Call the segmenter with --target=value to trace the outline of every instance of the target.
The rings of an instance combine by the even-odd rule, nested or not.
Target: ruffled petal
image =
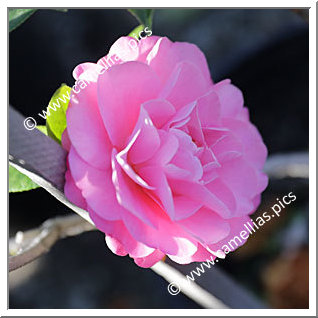
[[[213,86],[213,90],[217,93],[221,106],[221,117],[228,117],[233,118],[239,114],[243,108],[244,102],[242,92],[238,88],[231,84],[231,81],[227,79],[220,82]]]
[[[228,235],[228,236],[221,240],[217,243],[208,245],[208,251],[212,252],[223,251],[226,255],[228,250],[233,251],[244,244],[247,240],[247,238],[242,238],[242,236],[245,237],[249,236],[250,234],[248,230],[249,229],[244,226],[249,222],[252,226],[253,225],[251,219],[247,216],[244,216],[240,217],[234,218],[227,220],[230,226],[230,231]],[[247,232],[242,235],[243,236],[240,235],[242,231],[243,231]],[[254,233],[252,230],[250,232]]]
[[[157,249],[151,254],[145,257],[139,258],[135,258],[134,260],[137,265],[144,268],[148,268],[152,266],[161,260],[165,255],[164,253]]]
[[[107,220],[118,220],[121,218],[120,213],[120,207],[117,201],[114,187],[112,183],[111,174],[111,170],[99,170],[89,165],[81,159],[72,146],[69,153],[68,157],[70,169],[72,175],[76,185],[80,190],[87,203],[88,207],[92,208],[101,217]]]
[[[68,199],[71,202],[81,208],[85,210],[86,210],[87,206],[85,199],[84,199],[80,190],[76,185],[72,176],[69,170],[67,170],[65,176],[64,194]]]
[[[97,64],[89,62],[88,62],[77,65],[74,69],[73,72],[73,76],[75,80],[82,80],[87,82],[91,82],[91,81],[96,83],[99,74],[102,70],[101,66]],[[77,85],[78,84],[74,85],[77,86]]]
[[[139,164],[146,161],[151,158],[154,154],[160,147],[160,138],[157,129],[153,124],[151,119],[146,111],[142,106],[141,108],[139,118],[137,122],[136,126],[132,134],[132,136],[138,133],[138,135],[135,140],[128,152],[128,160],[133,164]]]
[[[187,61],[188,62],[182,62],[176,65],[173,72],[172,72],[163,89],[160,93],[159,98],[163,98],[169,101],[177,110],[196,100],[199,97],[203,95],[208,92],[210,86],[198,68],[192,63]]]
[[[67,127],[62,134],[61,138],[61,142],[62,146],[65,150],[69,151],[71,147],[71,142],[68,135],[67,131]]]
[[[157,100],[153,100],[146,102],[142,105],[144,108],[148,113],[152,121],[157,128],[161,128],[176,112],[176,111],[173,105],[167,101],[163,99],[155,99]]]
[[[91,82],[77,93],[72,92],[69,106],[66,113],[67,125],[67,133],[72,144],[79,156],[91,165],[99,169],[106,169],[110,166],[111,144],[106,131],[98,109],[96,83]]]
[[[230,227],[228,223],[222,218],[218,215],[212,211],[206,208],[202,208],[194,214],[187,218],[179,221],[178,222],[184,229],[192,235],[200,242],[203,244],[211,244],[216,243],[227,236],[230,231]]]
[[[147,58],[147,62],[157,73],[160,77],[161,81],[164,83],[168,78],[171,73],[171,71],[175,65],[181,62],[187,61],[193,63],[198,67],[204,78],[209,85],[212,85],[212,81],[206,59],[204,55],[196,45],[188,43],[174,42],[176,43],[171,42],[168,38],[164,37],[158,40],[149,53]]]
[[[201,124],[202,127],[217,127],[221,125],[221,106],[219,98],[216,92],[212,89],[206,94],[199,98],[197,102],[198,114]]]
[[[223,122],[229,130],[230,129],[233,134],[235,134],[236,138],[240,140],[244,150],[244,154],[248,161],[252,164],[258,169],[262,169],[264,165],[265,161],[267,157],[267,149],[263,142],[263,141],[258,131],[254,125],[249,122],[245,122],[237,120],[232,119],[228,119]]]
[[[128,62],[123,64],[114,66],[99,77],[97,94],[98,96],[98,103],[99,109],[112,144],[120,149],[123,149],[137,122],[140,111],[141,104],[151,99],[155,99],[159,92],[159,80],[155,73],[146,65],[139,62]]]
[[[141,187],[137,184],[125,173],[123,171],[118,162],[116,158],[116,151],[114,148],[112,159],[112,180],[115,187],[117,199],[120,205],[150,226],[156,228],[158,227],[157,215],[163,213],[163,212],[159,205],[154,202]]]
[[[176,224],[163,215],[157,215],[158,225],[157,230],[149,226],[130,213],[123,213],[123,220],[125,225],[131,234],[136,240],[145,244],[153,248],[158,249],[164,253],[167,254],[182,256],[189,256],[194,254],[197,249],[197,242]]]
[[[180,257],[173,255],[168,255],[169,258],[173,261],[180,264],[188,264],[194,262],[201,262],[213,259],[214,261],[215,257],[213,254],[212,254],[204,247],[203,247],[199,242],[197,252],[190,256]]]
[[[218,214],[223,217],[229,217],[233,214],[229,209],[223,202],[207,189],[204,185],[197,183],[181,180],[169,179],[169,183],[172,190],[175,195],[179,195],[184,196],[194,201],[202,204],[209,208]]]
[[[142,243],[135,240],[130,234],[125,226],[122,221],[106,221],[93,211],[89,209],[90,216],[97,228],[106,234],[105,239],[107,245],[111,250],[114,253],[121,256],[124,256],[128,254],[132,257],[143,257],[147,256],[152,253],[154,249],[147,246]]]
[[[165,131],[161,130],[159,130],[160,144],[159,148],[155,154],[154,153],[153,157],[148,160],[148,164],[152,166],[158,165],[160,166],[164,166],[168,164],[174,156],[179,148],[179,144],[178,139],[175,135]]]
[[[142,178],[152,185],[155,189],[148,191],[159,201],[162,206],[164,211],[168,214],[171,219],[174,219],[175,213],[172,193],[166,177],[163,171],[160,167],[156,166],[146,166],[139,168],[138,172],[142,177]]]

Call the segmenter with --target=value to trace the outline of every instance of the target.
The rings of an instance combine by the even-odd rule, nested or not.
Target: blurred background
[[[162,9],[154,11],[153,34],[167,36],[172,40],[192,42],[199,46],[207,58],[214,82],[228,78],[243,91],[246,105],[250,111],[252,121],[260,131],[271,155],[295,152],[308,152],[309,131],[308,72],[309,43],[308,32],[308,15],[285,9]],[[114,255],[105,245],[103,233],[95,231],[59,241],[50,252],[36,261],[9,274],[9,308],[201,308],[181,293],[173,297],[167,293],[167,282],[150,270],[137,267],[131,259]],[[71,9],[66,13],[49,10],[39,10],[25,23],[9,34],[9,102],[25,116],[32,116],[41,124],[38,113],[45,109],[54,91],[63,83],[73,86],[72,69],[80,63],[90,61],[94,62],[106,54],[113,42],[119,37],[128,34],[139,23],[125,9]],[[242,247],[217,265],[235,280],[273,308],[308,308],[308,178],[276,178],[271,180],[254,219],[272,206],[279,198],[292,191],[298,198],[281,213],[281,217],[268,222]],[[9,194],[9,227],[10,237],[20,230],[24,231],[38,226],[47,219],[59,215],[73,213],[43,189],[37,189],[28,192]]]

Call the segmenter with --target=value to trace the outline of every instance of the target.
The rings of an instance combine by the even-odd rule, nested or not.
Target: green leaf
[[[140,32],[144,30],[145,26],[144,25],[140,25],[138,26],[131,31],[128,36],[133,37],[137,34],[138,36],[139,32]]]
[[[152,9],[128,9],[128,10],[140,23],[146,27],[149,27],[151,30],[152,24],[152,20],[154,12],[154,10]]]
[[[9,32],[10,32],[15,29],[29,18],[33,13],[37,11],[37,9],[9,9]]]
[[[9,192],[19,192],[31,190],[36,188],[40,187],[29,178],[10,165],[9,166]]]
[[[44,134],[48,136],[47,127],[44,125],[37,125],[36,128],[42,132]]]
[[[66,127],[66,111],[68,107],[70,96],[71,88],[65,84],[62,84],[60,88],[56,90],[56,91],[52,97],[47,108],[46,123],[47,132],[49,136],[59,143],[61,143],[61,138],[62,134]]]
[[[34,13],[39,9],[9,9],[9,32],[10,32],[15,29],[28,19],[33,13]],[[62,12],[67,12],[68,10],[69,9],[62,8],[58,8],[56,9],[52,9],[54,10]]]

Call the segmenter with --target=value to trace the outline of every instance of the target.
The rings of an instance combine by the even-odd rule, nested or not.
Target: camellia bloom
[[[182,264],[225,256],[221,247],[242,231],[243,227],[260,202],[260,193],[267,187],[267,176],[261,172],[268,152],[257,130],[250,122],[247,108],[243,107],[243,97],[241,91],[226,80],[213,84],[204,54],[194,44],[173,42],[166,38],[151,36],[136,43],[136,49],[129,45],[130,37],[122,37],[113,44],[106,58],[115,57],[114,65],[105,68],[104,59],[94,63],[79,64],[72,73],[77,81],[85,81],[89,84],[81,90],[72,93],[67,114],[67,128],[62,137],[62,145],[68,152],[65,193],[69,200],[88,211],[97,228],[106,234],[106,243],[113,252],[122,256],[129,254],[139,266],[150,267],[167,255],[172,260]]]

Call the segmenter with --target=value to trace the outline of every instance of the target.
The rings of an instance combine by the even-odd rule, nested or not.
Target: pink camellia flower
[[[164,37],[151,36],[136,43],[136,49],[129,45],[130,37],[122,37],[115,42],[106,57],[98,62],[81,64],[76,67],[73,74],[78,83],[87,81],[88,85],[72,93],[67,114],[67,129],[62,136],[62,144],[68,151],[68,169],[66,173],[65,193],[69,200],[88,211],[97,228],[105,233],[107,246],[116,254],[122,256],[129,254],[140,267],[150,267],[167,255],[173,261],[183,264],[215,257],[224,257],[222,246],[243,230],[243,224],[250,220],[249,215],[254,212],[260,201],[260,193],[267,187],[267,176],[261,172],[268,152],[256,128],[250,123],[247,108],[243,107],[243,97],[241,91],[226,80],[213,84],[205,57],[195,44],[172,42]],[[105,65],[105,58],[116,57],[110,68]]]

